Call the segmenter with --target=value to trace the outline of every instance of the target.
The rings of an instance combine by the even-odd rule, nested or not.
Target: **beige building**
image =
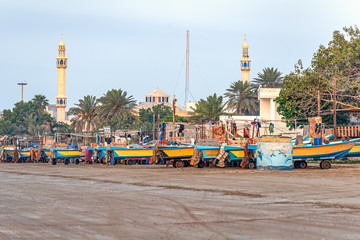
[[[139,114],[140,109],[147,109],[159,104],[163,104],[172,108],[172,101],[170,98],[170,96],[161,90],[157,88],[156,89],[149,93],[150,94],[145,95],[145,102],[140,102],[140,104],[135,107],[134,110],[135,114]],[[187,112],[183,109],[176,105],[175,109],[176,115],[181,116],[187,116]]]
[[[277,111],[277,107],[280,105],[278,103],[274,102],[274,99],[279,96],[279,95],[281,88],[260,88],[259,90],[258,97],[260,104],[260,115],[262,120],[273,121],[279,121],[281,120],[281,116],[280,116]]]
[[[64,122],[65,122],[66,116],[65,109],[67,105],[67,98],[65,95],[65,77],[67,65],[67,58],[65,55],[65,45],[63,41],[63,36],[61,33],[61,40],[59,44],[58,55],[56,59],[56,63],[58,70],[58,88],[56,100],[56,105],[57,111],[56,118],[57,116],[57,121]]]

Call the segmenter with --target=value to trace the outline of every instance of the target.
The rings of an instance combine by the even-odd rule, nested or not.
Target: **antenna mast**
[[[185,91],[185,110],[187,111],[188,98],[189,86],[189,30],[187,30],[186,48],[186,74]]]

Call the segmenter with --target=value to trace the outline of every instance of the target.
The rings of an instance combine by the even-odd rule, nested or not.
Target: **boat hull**
[[[294,146],[293,149],[293,159],[338,159],[343,157],[348,154],[348,153],[358,140],[352,140],[350,141],[342,142],[338,143],[322,145],[314,146]]]
[[[113,150],[114,156],[115,159],[140,158],[150,158],[153,154],[153,149],[149,148],[150,149],[133,149],[125,148],[122,148],[118,149],[110,149]]]
[[[190,158],[193,156],[194,152],[194,147],[175,147],[173,148],[160,148],[159,150],[163,152],[163,158],[168,159],[175,159]]]

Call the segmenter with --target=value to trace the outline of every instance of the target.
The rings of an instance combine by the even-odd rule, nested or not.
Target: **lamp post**
[[[21,83],[16,83],[21,86],[21,101],[23,101],[23,86],[28,84],[25,82],[19,82]]]

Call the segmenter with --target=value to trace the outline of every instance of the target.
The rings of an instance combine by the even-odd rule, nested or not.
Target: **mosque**
[[[134,111],[138,116],[140,109],[147,109],[159,104],[163,104],[172,108],[172,101],[170,100],[170,96],[161,90],[157,88],[156,89],[146,95],[145,96],[145,102],[142,102],[134,108]],[[187,111],[175,105],[175,109],[176,115],[181,116],[187,116]]]
[[[48,112],[58,121],[56,122],[61,122],[70,123],[66,113],[65,111],[67,104],[67,98],[65,95],[65,83],[66,83],[65,79],[66,71],[68,60],[66,56],[65,55],[65,44],[63,41],[63,34],[61,34],[61,38],[60,42],[58,46],[58,56],[56,59],[56,64],[58,71],[57,94],[56,100],[56,104],[49,105],[48,110]]]

